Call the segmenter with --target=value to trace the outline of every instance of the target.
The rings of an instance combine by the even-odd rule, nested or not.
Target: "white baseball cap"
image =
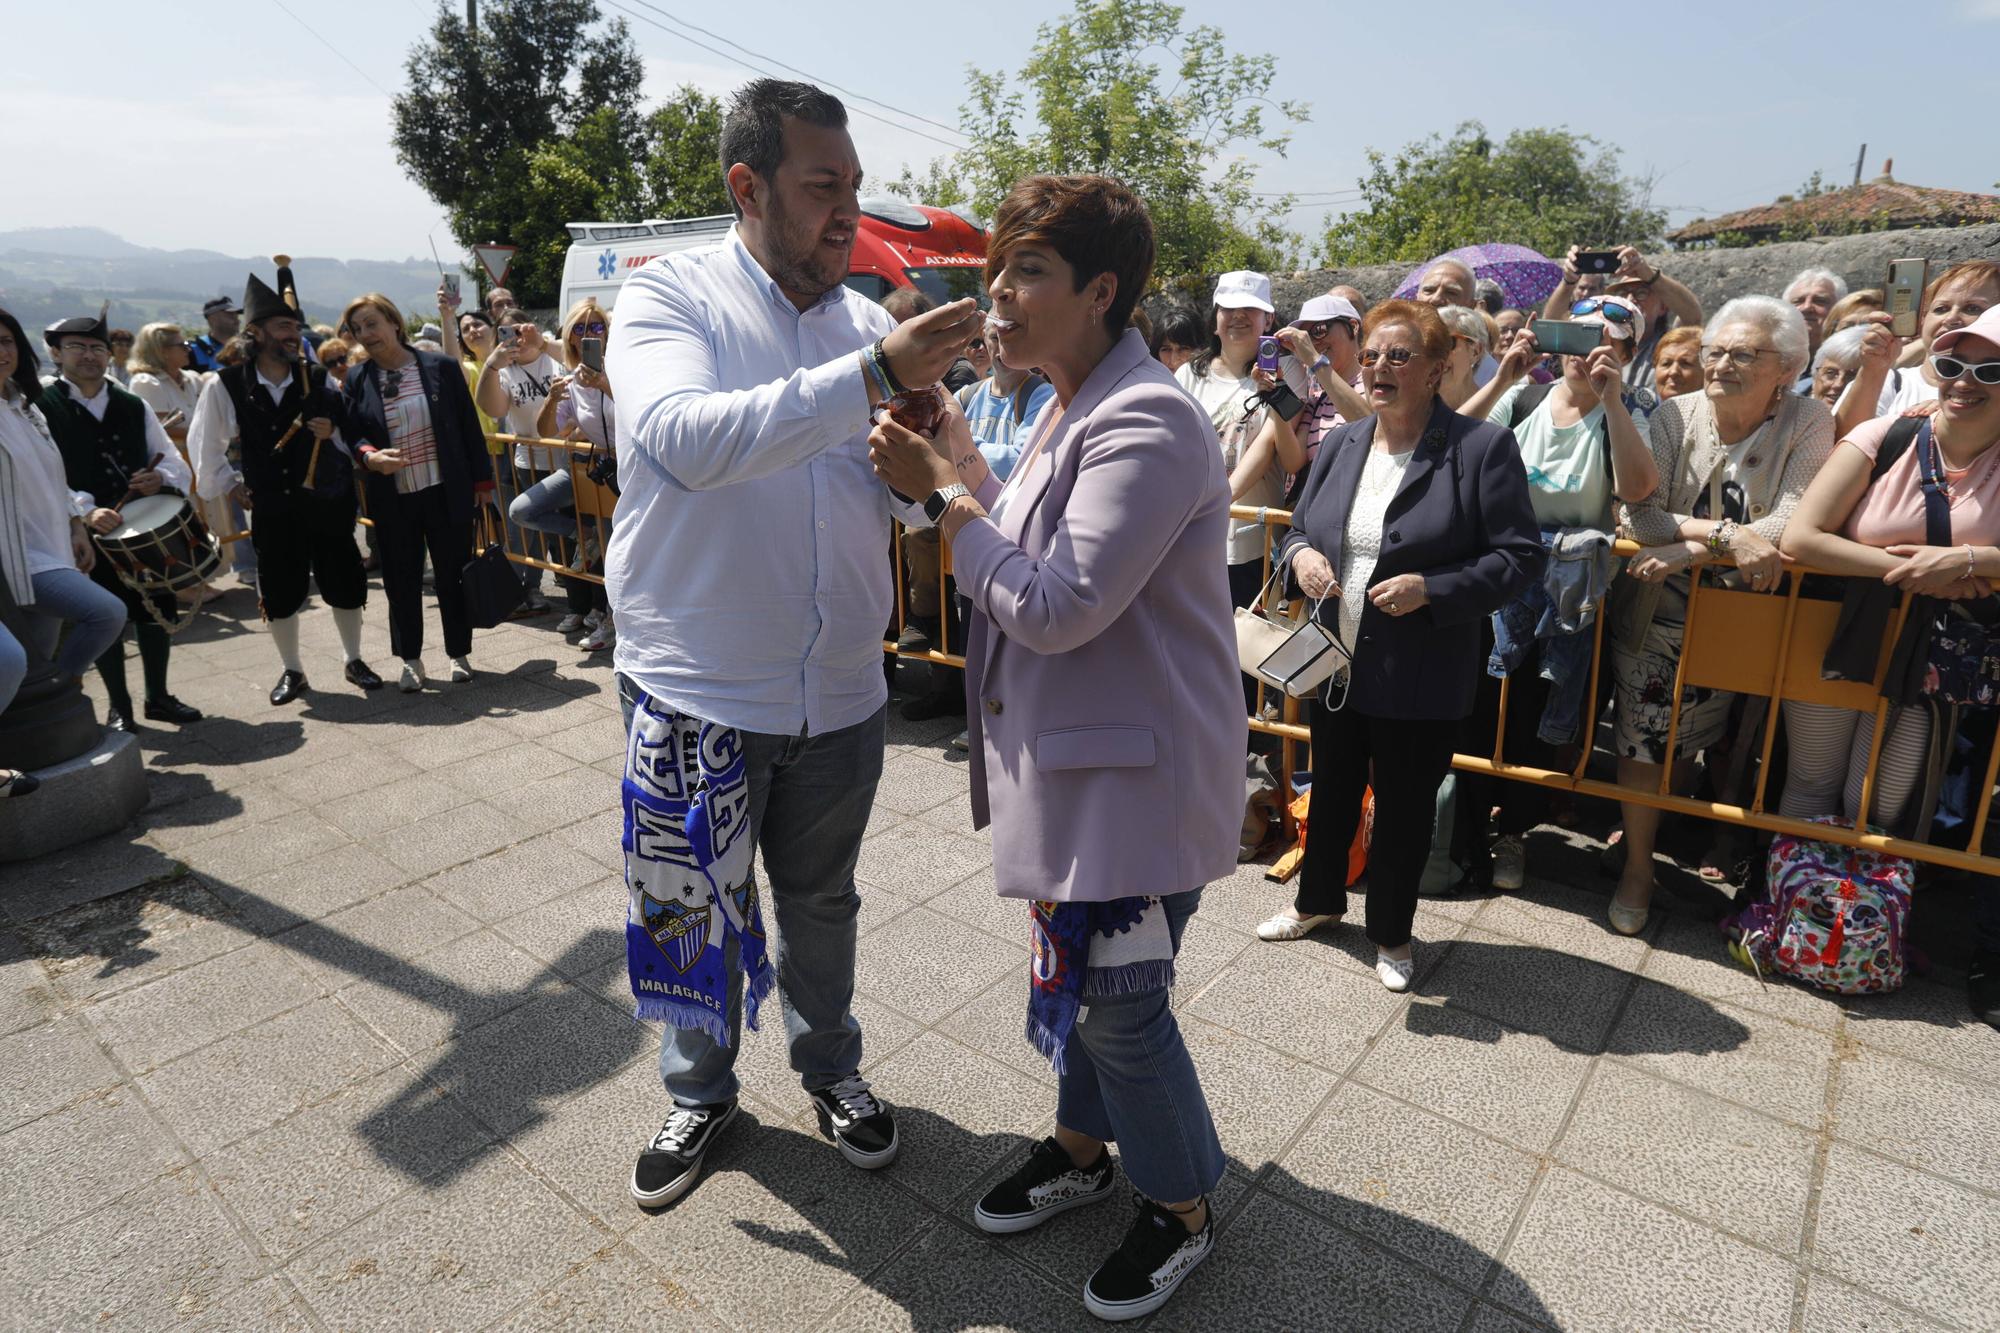
[[[1269,313],[1276,313],[1271,300],[1271,284],[1268,275],[1252,271],[1233,271],[1222,274],[1217,281],[1213,298],[1213,305],[1224,308],[1257,308]]]
[[[1305,323],[1339,319],[1360,322],[1361,316],[1351,302],[1344,297],[1328,294],[1324,294],[1308,299],[1303,306],[1296,322]]]

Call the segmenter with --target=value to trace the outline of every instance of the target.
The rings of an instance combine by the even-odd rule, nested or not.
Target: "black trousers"
[[[453,520],[443,483],[410,493],[398,493],[384,512],[372,513],[378,529],[384,590],[389,601],[392,651],[400,659],[420,657],[424,639],[422,579],[425,549],[429,552],[447,654],[455,658],[470,653],[471,631],[464,599],[463,568],[471,558],[472,525]]]
[[[1430,850],[1437,789],[1448,770],[1461,721],[1377,719],[1350,707],[1330,711],[1316,697],[1310,711],[1314,774],[1309,833],[1295,905],[1300,914],[1344,914],[1347,906],[1346,868],[1365,790],[1373,783],[1375,807],[1373,834],[1367,862],[1367,937],[1382,948],[1397,948],[1410,941],[1422,870]]]
[[[347,609],[365,606],[367,586],[355,538],[356,512],[353,500],[308,497],[276,513],[253,514],[251,539],[258,558],[257,584],[261,609],[266,619],[282,619],[296,614],[306,599],[310,583],[316,579],[321,596],[330,607]]]

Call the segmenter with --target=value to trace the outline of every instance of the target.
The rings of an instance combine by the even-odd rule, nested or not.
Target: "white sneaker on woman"
[[[413,693],[421,690],[425,682],[424,668],[421,659],[405,659],[399,683],[399,689],[406,693]]]
[[[467,657],[463,656],[450,658],[451,663],[450,678],[453,683],[465,683],[471,681],[475,675]]]
[[[1304,937],[1322,924],[1337,923],[1343,918],[1336,914],[1309,914],[1302,918],[1297,917],[1286,911],[1281,911],[1257,926],[1257,935],[1262,940],[1273,942],[1295,941]]]
[[[1396,960],[1378,951],[1376,970],[1379,978],[1389,991],[1400,993],[1408,990],[1414,975],[1414,958]]]

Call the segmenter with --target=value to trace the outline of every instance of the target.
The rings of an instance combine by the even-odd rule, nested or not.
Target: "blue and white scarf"
[[[1084,999],[1171,987],[1174,980],[1174,946],[1165,911],[1159,896],[1132,896],[1104,902],[1031,902],[1031,972],[1026,1035],[1059,1074],[1066,1073],[1066,1044]]]
[[[629,897],[627,929],[628,971],[638,1018],[704,1031],[721,1046],[730,1044],[725,940],[736,940],[744,983],[745,1022],[756,1030],[758,1006],[774,982],[753,875],[747,773],[743,741],[736,730],[668,710],[641,692],[630,729],[623,793],[625,871]]]

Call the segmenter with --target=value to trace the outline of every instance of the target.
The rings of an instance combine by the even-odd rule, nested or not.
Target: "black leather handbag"
[[[507,556],[504,542],[495,534],[490,518],[479,524],[485,544],[463,568],[463,586],[468,621],[475,629],[492,629],[505,622],[526,598],[520,576]]]

